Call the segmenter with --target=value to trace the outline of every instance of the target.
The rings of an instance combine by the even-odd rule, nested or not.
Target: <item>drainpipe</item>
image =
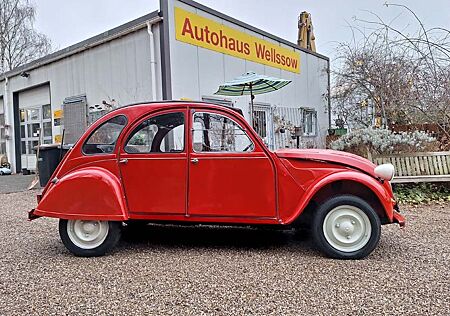
[[[155,24],[162,20],[161,16],[156,18],[152,20],[148,21],[147,22],[147,31],[149,36],[150,46],[150,55],[151,77],[151,97],[152,101],[155,101],[157,96],[156,91],[156,69],[155,50],[154,35],[152,29],[153,24]]]
[[[332,115],[331,110],[332,112],[331,103],[331,76],[330,61],[328,60],[327,68],[327,72],[328,78],[327,77],[328,82],[328,86],[327,90],[328,94],[328,128],[331,129],[332,125]]]

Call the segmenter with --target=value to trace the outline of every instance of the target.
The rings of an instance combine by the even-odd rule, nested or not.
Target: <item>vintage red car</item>
[[[29,213],[29,220],[43,216],[59,218],[59,232],[64,245],[74,254],[80,256],[102,256],[118,242],[123,226],[140,221],[159,223],[194,223],[258,225],[277,225],[291,229],[308,225],[319,249],[330,257],[346,259],[360,259],[371,253],[379,241],[382,224],[397,223],[404,226],[404,218],[399,214],[390,183],[394,173],[393,165],[376,166],[364,158],[343,152],[324,150],[304,150],[288,149],[271,152],[237,109],[199,102],[156,102],[126,106],[112,111],[91,125],[60,163],[38,200],[38,206]]]

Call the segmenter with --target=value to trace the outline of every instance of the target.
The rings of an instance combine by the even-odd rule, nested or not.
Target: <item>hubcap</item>
[[[70,239],[77,247],[84,249],[92,249],[97,247],[101,245],[107,237],[109,229],[108,221],[95,221],[73,220],[69,220],[67,227],[67,232]]]
[[[368,216],[359,208],[349,205],[341,205],[331,210],[324,219],[323,226],[324,235],[328,243],[334,248],[340,251],[347,252],[353,252],[362,249],[368,242],[371,236],[372,227]]]

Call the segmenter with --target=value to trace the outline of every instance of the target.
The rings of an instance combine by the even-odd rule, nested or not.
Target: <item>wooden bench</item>
[[[394,165],[395,169],[395,176],[392,182],[395,183],[406,183],[429,182],[445,182],[450,181],[450,151],[445,152],[429,152],[383,155],[374,155],[371,160],[376,164],[390,163]]]

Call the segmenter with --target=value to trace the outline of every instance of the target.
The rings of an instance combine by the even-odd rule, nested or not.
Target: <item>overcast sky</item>
[[[296,42],[297,36],[297,18],[300,12],[307,11],[312,14],[315,35],[318,52],[332,57],[336,42],[351,40],[351,34],[346,23],[354,23],[354,17],[369,19],[373,19],[367,11],[375,12],[387,20],[397,17],[395,25],[402,27],[412,23],[407,13],[397,8],[383,6],[386,0],[270,0],[199,0],[198,2],[259,28],[279,36],[292,42]],[[153,11],[159,9],[159,0],[34,0],[37,7],[37,17],[36,26],[40,32],[44,33],[50,37],[57,48],[63,48],[83,40]],[[433,27],[438,26],[450,29],[450,0],[411,0],[409,1],[396,1],[395,3],[406,4],[418,14],[427,27]]]

